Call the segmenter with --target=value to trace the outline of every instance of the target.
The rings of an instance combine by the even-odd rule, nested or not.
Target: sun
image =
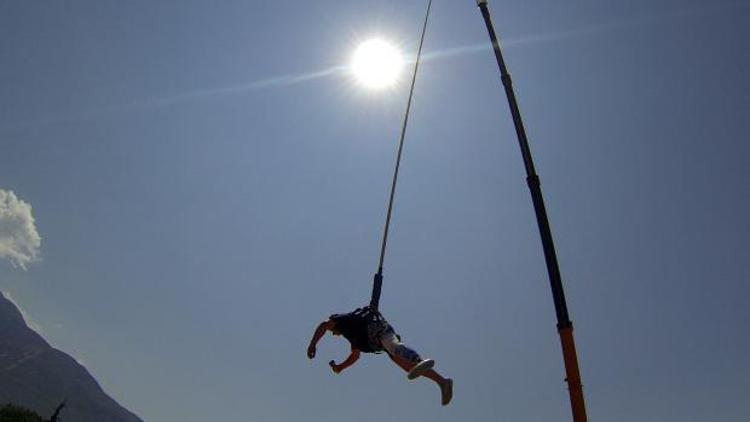
[[[368,88],[375,89],[380,89],[394,85],[398,81],[404,62],[401,54],[396,47],[381,39],[371,39],[360,44],[355,51],[351,63],[351,71],[357,81]]]

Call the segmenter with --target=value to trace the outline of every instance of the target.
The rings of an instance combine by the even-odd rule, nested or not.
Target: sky
[[[304,356],[314,326],[331,313],[347,311],[367,303],[378,257],[388,191],[408,88],[407,71],[392,90],[366,91],[344,71],[357,44],[377,35],[396,44],[408,58],[415,54],[426,1],[205,2],[199,1],[1,1],[0,9],[0,289],[10,295],[49,342],[82,362],[117,401],[148,421],[256,420],[260,421],[499,420],[571,420],[554,310],[538,233],[517,142],[484,24],[474,1],[434,0],[406,140],[387,253],[381,310],[408,344],[436,361],[438,371],[455,379],[454,402],[441,408],[438,389],[426,380],[411,382],[385,356],[367,356],[343,374],[333,375],[325,362],[346,357],[348,346],[339,338],[325,337],[313,362]],[[546,201],[576,340],[589,419],[617,421],[745,421],[750,419],[750,340],[747,336],[750,214],[750,94],[750,1],[645,0],[489,2],[513,80]]]

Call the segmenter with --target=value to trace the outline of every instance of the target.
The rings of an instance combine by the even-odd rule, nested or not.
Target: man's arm
[[[338,374],[340,372],[354,364],[360,357],[360,352],[358,349],[352,348],[351,352],[345,361],[337,365],[334,361],[330,361],[329,364],[334,372]]]
[[[322,338],[326,331],[331,330],[335,322],[328,320],[319,324],[314,333],[307,350],[307,355],[309,359],[314,359],[316,352],[316,346],[320,339]]]

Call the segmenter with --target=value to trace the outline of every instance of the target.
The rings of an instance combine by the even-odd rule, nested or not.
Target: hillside
[[[38,334],[27,326],[20,312],[11,301],[0,295],[0,405],[11,403],[31,409],[42,415],[50,415],[64,398],[67,405],[61,415],[63,420],[82,422],[137,422],[142,420],[120,405],[105,393],[91,374],[72,357],[52,347]]]

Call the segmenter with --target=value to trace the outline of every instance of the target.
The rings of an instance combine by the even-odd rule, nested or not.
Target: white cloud
[[[26,269],[28,265],[38,259],[41,245],[41,238],[36,229],[31,205],[17,198],[13,192],[0,189],[0,259],[8,259],[13,266],[17,268]]]

